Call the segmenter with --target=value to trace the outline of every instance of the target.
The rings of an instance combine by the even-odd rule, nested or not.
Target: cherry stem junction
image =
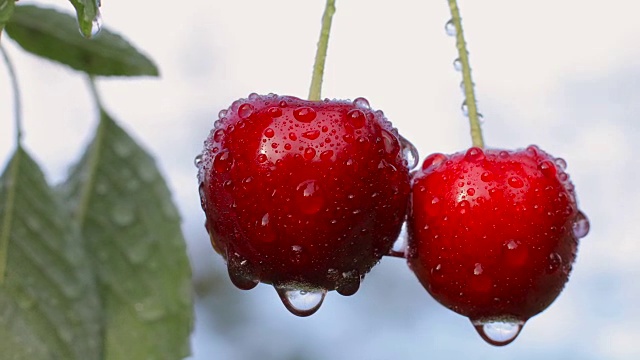
[[[321,91],[325,65],[330,32],[331,29],[332,19],[336,9],[335,6],[335,0],[327,0],[326,3],[324,13],[322,19],[322,26],[318,43],[313,71],[312,80],[309,93],[309,100],[314,101],[319,101],[321,98]]]
[[[470,63],[462,26],[462,21],[458,5],[456,0],[448,0],[451,13],[451,22],[455,27],[456,45],[458,52],[458,60],[461,66],[465,98],[464,106],[466,105],[468,115],[473,146],[483,148],[484,144],[475,94],[474,91],[474,84],[472,79]]]
[[[20,90],[15,69],[11,60],[6,50],[3,46],[0,46],[0,52],[6,64],[12,87],[14,95],[14,106],[15,128],[15,135],[18,146],[20,146],[22,141],[22,110]]]

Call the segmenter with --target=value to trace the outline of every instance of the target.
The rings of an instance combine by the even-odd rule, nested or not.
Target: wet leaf
[[[177,210],[171,199],[169,191],[152,158],[106,114],[102,112],[100,124],[95,136],[83,157],[73,170],[63,189],[71,203],[98,270],[102,300],[105,305],[106,329],[105,359],[181,359],[189,354],[189,336],[193,322],[191,283],[191,273]]]
[[[86,39],[79,34],[75,19],[69,15],[54,10],[25,5],[16,7],[13,15],[6,25],[6,33],[27,51],[39,56],[56,61],[88,74],[98,76],[139,76],[143,75],[158,76],[158,70],[151,60],[136,49],[120,36],[105,29],[94,39]]]
[[[5,359],[78,359],[100,359],[101,341],[100,325],[101,313],[94,277],[80,238],[78,229],[72,225],[71,217],[62,203],[46,182],[41,170],[25,151],[19,148],[15,153],[0,179],[0,358]]]

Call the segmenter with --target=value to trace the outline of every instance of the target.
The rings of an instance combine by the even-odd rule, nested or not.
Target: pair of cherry
[[[578,210],[573,186],[569,180],[564,160],[553,157],[535,146],[513,151],[473,147],[452,155],[432,154],[426,158],[420,171],[410,172],[417,163],[417,151],[391,124],[381,111],[374,111],[365,99],[309,101],[287,96],[251,94],[220,113],[197,161],[201,200],[212,245],[226,260],[231,280],[239,288],[249,290],[261,282],[273,285],[288,309],[298,316],[309,316],[319,308],[327,292],[333,290],[347,296],[356,293],[365,274],[385,255],[405,257],[411,269],[429,293],[446,307],[469,318],[486,341],[496,345],[505,345],[515,338],[526,321],[549,306],[560,293],[569,276],[576,254],[578,239],[586,235],[589,225],[583,213]],[[401,252],[391,250],[406,220],[409,241]]]

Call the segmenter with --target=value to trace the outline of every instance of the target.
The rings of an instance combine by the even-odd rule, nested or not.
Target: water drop
[[[102,26],[102,19],[101,14],[97,11],[95,16],[93,20],[92,18],[91,25],[91,29],[89,34],[84,33],[81,29],[81,34],[87,38],[91,38],[96,36],[100,33]]]
[[[408,244],[408,233],[407,224],[408,223],[404,222],[401,227],[401,231],[398,237],[387,255],[394,257],[405,258],[406,251]]]
[[[526,150],[531,156],[538,156],[539,152],[540,149],[535,145],[531,145],[527,147]]]
[[[461,110],[464,116],[467,117],[469,116],[469,111],[467,103],[467,102],[466,98],[462,103],[461,106]]]
[[[129,225],[133,223],[135,219],[135,214],[133,206],[129,204],[117,204],[114,208],[111,214],[111,218],[116,225],[121,226],[125,226]]]
[[[347,118],[349,122],[355,129],[359,129],[363,127],[365,123],[366,119],[365,115],[361,110],[357,109],[352,109],[354,110],[350,110],[347,114]]]
[[[265,154],[262,153],[257,156],[257,160],[259,163],[263,163],[267,161],[268,158],[266,154]]]
[[[219,143],[223,140],[225,133],[226,132],[222,129],[218,129],[214,132],[213,137],[213,139],[214,141]]]
[[[223,150],[215,156],[213,163],[214,168],[217,172],[222,173],[226,172],[230,170],[233,164],[233,160],[228,150]]]
[[[453,63],[454,69],[457,71],[462,71],[462,63],[460,59],[455,59]]]
[[[513,176],[508,179],[508,183],[511,187],[516,188],[522,188],[524,185],[524,181],[519,177],[517,176]]]
[[[253,100],[253,101],[257,100],[260,96],[256,93],[250,93],[248,97],[249,100]]]
[[[316,119],[317,114],[315,110],[313,108],[309,107],[300,107],[296,109],[295,109],[293,113],[295,119],[299,121],[305,123],[309,123]]]
[[[342,281],[340,283],[336,288],[336,290],[340,295],[345,296],[350,296],[355,294],[359,289],[361,282],[362,281],[358,275],[346,278]]]
[[[323,151],[320,155],[320,159],[324,161],[328,161],[331,160],[334,154],[335,153],[331,150],[325,150],[327,151]]]
[[[317,139],[320,135],[321,134],[319,130],[309,130],[311,131],[307,131],[302,134],[303,137],[309,139],[309,140],[313,140]]]
[[[321,306],[327,292],[327,290],[323,289],[304,290],[283,286],[274,286],[285,307],[293,314],[297,316],[304,317],[314,314]]]
[[[267,138],[271,138],[275,135],[275,131],[271,128],[268,128],[264,130],[264,134]]]
[[[218,118],[221,119],[225,118],[227,114],[227,110],[225,109],[221,109],[223,110],[220,110],[218,114]]]
[[[468,161],[477,161],[484,160],[485,158],[485,154],[483,150],[481,148],[477,147],[471,147],[465,154],[465,159]]]
[[[554,177],[557,173],[557,169],[555,165],[555,164],[548,160],[545,160],[540,163],[538,167],[543,174],[547,177]]]
[[[581,211],[579,211],[573,224],[573,233],[575,237],[579,239],[585,237],[588,233],[590,229],[590,224],[588,219],[585,214]]]
[[[561,266],[563,262],[562,258],[560,254],[554,252],[549,255],[548,262],[547,273],[551,274],[552,273],[556,272]]]
[[[425,170],[431,167],[437,167],[441,165],[447,158],[444,154],[439,153],[435,153],[430,155],[424,160],[422,167],[422,170]]]
[[[237,253],[233,253],[228,257],[227,262],[228,273],[231,281],[238,288],[242,290],[249,290],[255,287],[259,282],[257,276],[255,276],[254,271],[251,265],[247,260],[243,258]]]
[[[305,149],[303,155],[304,159],[309,161],[310,160],[314,159],[314,158],[316,154],[316,150],[310,147],[309,147]]]
[[[409,170],[413,169],[418,165],[419,159],[419,154],[417,149],[412,143],[402,136],[399,136],[402,148],[402,152],[403,156],[407,162],[407,166]]]
[[[194,165],[198,168],[199,168],[203,160],[203,156],[202,154],[198,154],[194,159]]]
[[[238,116],[243,119],[246,119],[252,116],[254,112],[254,106],[250,104],[246,103],[241,105],[238,108]]]
[[[272,107],[268,109],[267,112],[272,118],[276,118],[282,116],[282,111],[280,108],[276,107]]]
[[[454,23],[452,19],[448,21],[447,21],[445,25],[445,31],[448,36],[455,36],[457,35],[457,31]]]
[[[556,158],[555,160],[555,164],[561,169],[566,171],[567,165],[566,161],[562,158]]]
[[[392,156],[396,156],[400,151],[400,144],[396,136],[390,132],[382,128],[381,132],[384,148],[386,153]]]
[[[367,99],[361,97],[357,97],[353,102],[353,105],[359,108],[363,109],[367,109],[367,110],[371,109],[370,105]]]
[[[300,209],[304,214],[311,215],[315,214],[321,210],[325,201],[322,190],[315,180],[308,180],[299,184],[296,189],[296,201]]]
[[[488,343],[495,346],[503,346],[507,345],[516,339],[523,327],[525,323],[524,321],[477,321],[471,320],[478,334]]]

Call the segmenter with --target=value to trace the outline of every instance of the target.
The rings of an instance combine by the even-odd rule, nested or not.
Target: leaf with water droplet
[[[76,21],[72,16],[50,9],[41,8],[29,5],[16,6],[13,15],[6,25],[6,33],[27,51],[39,56],[67,65],[74,69],[96,76],[158,76],[159,72],[154,63],[120,36],[106,29],[102,30],[100,36],[90,40],[85,38],[78,33]]]
[[[189,336],[192,326],[191,273],[179,219],[168,189],[152,157],[135,142],[116,122],[103,112],[95,137],[62,188],[81,228],[97,268],[99,285],[105,309],[106,325],[105,359],[174,359],[183,358],[189,354]],[[127,156],[121,156],[120,147],[127,148]],[[141,185],[135,187],[127,186],[132,180]],[[105,183],[106,194],[96,185]]]
[[[94,23],[96,19],[100,17],[99,7],[100,5],[100,0],[70,0],[71,4],[73,5],[76,10],[78,26],[81,33],[84,37],[90,38],[95,35],[94,30]]]
[[[40,168],[23,149],[18,147],[0,179],[0,339],[1,359],[46,359],[95,360],[102,359],[101,310],[94,274],[79,233],[60,198],[48,185]]]

